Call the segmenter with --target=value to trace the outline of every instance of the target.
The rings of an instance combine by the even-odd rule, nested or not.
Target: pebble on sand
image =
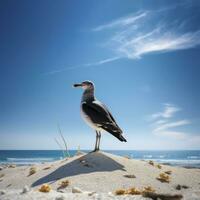
[[[54,199],[56,200],[65,200],[66,198],[62,195],[63,196],[59,196]]]
[[[5,191],[3,189],[1,192],[0,190],[0,195],[4,195],[5,193]]]
[[[73,187],[72,189],[72,193],[83,193],[83,192],[80,188],[76,187]]]
[[[128,175],[124,175],[124,177],[129,178],[136,178],[136,176],[132,174],[126,174]]]
[[[30,188],[28,186],[24,186],[24,188],[22,190],[22,194],[24,194],[30,191]]]

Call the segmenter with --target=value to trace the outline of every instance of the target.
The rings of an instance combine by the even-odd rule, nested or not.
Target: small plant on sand
[[[118,195],[139,195],[143,193],[138,189],[134,187],[131,188],[127,189],[119,189],[115,191],[115,194]]]
[[[162,166],[159,164],[155,166],[159,169],[162,169]]]
[[[7,167],[10,168],[15,168],[17,166],[15,164],[11,164]]]
[[[134,187],[131,188],[126,191],[126,194],[133,195],[140,195],[141,193],[142,192],[138,189]]]
[[[153,166],[154,166],[154,162],[151,160],[150,159],[148,163]]]
[[[160,180],[158,181],[169,183],[170,181],[170,177],[164,173],[162,173],[158,175],[160,176],[156,178],[158,179],[156,180]]]
[[[115,191],[115,194],[118,195],[122,195],[126,194],[126,190],[124,189],[119,189]]]
[[[76,154],[77,156],[82,155],[83,155],[83,152],[81,152],[80,147],[80,146],[79,144],[77,150]]]
[[[29,175],[27,176],[30,176],[36,173],[37,169],[36,171],[36,167],[31,167],[29,170]]]
[[[68,157],[69,159],[70,155],[68,149],[67,143],[63,135],[60,127],[58,123],[57,125],[59,133],[60,136],[62,140],[65,147],[65,149],[63,148],[59,141],[55,138],[55,141],[61,149],[63,153],[63,157],[65,158]]]
[[[151,186],[147,186],[146,188],[145,186],[142,192],[142,193],[151,192],[155,192],[155,188],[154,190]]]
[[[172,171],[168,170],[170,171],[166,171],[163,173],[170,175],[172,174]]]
[[[65,181],[61,181],[60,186],[59,185],[58,189],[63,189],[69,186],[69,182],[70,184],[69,180],[63,180]]]
[[[47,193],[51,191],[51,187],[47,184],[43,184],[39,189],[40,193],[41,192]]]

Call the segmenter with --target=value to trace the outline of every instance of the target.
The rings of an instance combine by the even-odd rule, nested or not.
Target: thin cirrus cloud
[[[93,67],[105,64],[106,63],[112,62],[121,58],[117,56],[116,57],[106,58],[108,59],[98,60],[100,61],[85,64],[73,66],[69,66],[69,67],[57,70],[53,70],[45,73],[42,74],[44,75],[51,75],[62,72],[70,70],[73,70],[82,68]]]
[[[177,34],[174,32],[169,31],[167,32],[162,32],[161,30],[157,31],[157,29],[156,29],[151,32],[141,36],[141,35],[137,37],[132,39],[132,38],[129,39],[125,37],[121,41],[119,40],[117,41],[119,44],[118,52],[122,54],[123,56],[131,59],[135,59],[140,58],[145,54],[157,52],[167,52],[192,48],[199,45],[200,44],[200,40],[197,38],[200,38],[200,31],[186,33],[184,34]]]
[[[123,58],[130,59],[140,59],[149,54],[158,53],[163,53],[181,50],[194,48],[200,45],[200,28],[196,27],[197,28],[190,29],[190,23],[192,20],[193,15],[190,15],[190,17],[186,17],[178,14],[172,17],[172,14],[175,13],[175,9],[180,10],[184,8],[184,12],[190,12],[186,9],[190,9],[191,6],[189,1],[183,1],[182,3],[176,4],[163,8],[156,10],[145,10],[130,14],[123,17],[118,18],[107,23],[93,28],[92,31],[95,34],[100,34],[105,32],[109,32],[107,38],[103,37],[103,41],[101,41],[101,47],[108,48],[112,50],[113,52],[112,56],[108,55],[107,59],[101,59],[96,62],[91,62],[74,66],[65,67],[64,69],[54,70],[45,74],[52,74],[59,73],[64,71],[71,70],[93,66],[98,66],[118,60]]]
[[[141,12],[117,19],[106,24],[97,27],[92,30],[95,31],[110,31],[112,36],[109,39],[108,37],[106,42],[107,46],[113,50],[118,56],[122,58],[135,59],[142,58],[143,55],[153,53],[160,53],[180,50],[193,48],[200,45],[200,30],[198,29],[192,31],[188,31],[187,26],[188,19],[182,17],[178,17],[178,15],[176,19],[170,19],[170,11],[184,6],[186,7],[185,3],[183,4],[179,4],[155,11],[145,11]],[[164,18],[162,14],[165,14]]]
[[[175,106],[171,104],[166,104],[168,103],[164,104],[164,110],[162,112],[158,112],[151,115],[152,120],[153,119],[162,118],[170,118],[177,112],[181,110],[181,109],[176,106]],[[160,124],[165,122],[165,120],[161,119],[163,120],[158,120],[157,123]]]
[[[154,134],[155,135],[160,137],[161,136],[173,138],[178,139],[185,139],[189,136],[185,133],[180,131],[176,131],[172,129],[175,128],[182,127],[186,125],[191,124],[191,121],[184,119],[186,120],[180,120],[176,121],[172,120],[172,119],[176,113],[180,111],[181,109],[171,104],[164,104],[164,107],[162,112],[159,112],[151,115],[152,123],[153,130],[152,131]]]
[[[127,26],[133,24],[137,21],[145,17],[146,17],[146,16],[148,12],[147,11],[145,12],[138,12],[137,14],[133,15],[129,15],[129,16],[118,19],[106,24],[102,25],[99,26],[93,29],[93,31],[100,31],[108,29],[119,28],[119,27],[122,28],[125,26]]]

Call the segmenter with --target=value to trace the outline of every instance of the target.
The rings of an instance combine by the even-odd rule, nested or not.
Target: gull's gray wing
[[[121,141],[125,141],[126,143],[126,139],[122,136],[122,131],[119,127],[111,114],[108,110],[105,105],[104,106],[101,102],[94,100],[96,101],[88,102],[82,102],[82,110],[90,119],[94,124],[110,133],[116,137]]]

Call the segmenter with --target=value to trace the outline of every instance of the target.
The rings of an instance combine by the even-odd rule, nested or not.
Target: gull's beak
[[[73,87],[82,87],[82,84],[74,84]]]

